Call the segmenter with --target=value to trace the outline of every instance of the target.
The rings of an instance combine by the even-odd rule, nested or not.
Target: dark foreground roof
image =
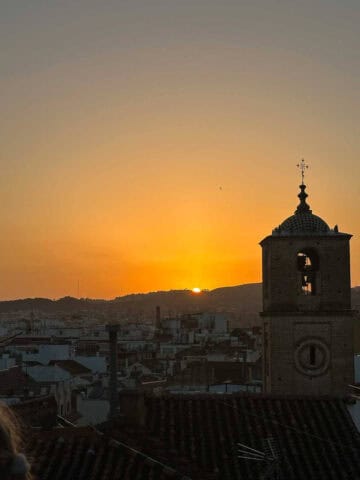
[[[24,372],[20,366],[13,366],[8,369],[0,370],[0,395],[12,397],[10,396],[24,395],[24,389],[32,390],[36,391],[39,390],[39,385],[28,375]]]
[[[105,437],[89,427],[71,428],[57,429],[47,432],[34,433],[30,441],[27,454],[32,464],[32,470],[36,480],[143,480],[184,480],[188,478],[181,475],[173,469],[153,459],[142,454],[122,443]]]
[[[11,406],[12,409],[20,420],[22,424],[28,427],[39,428],[51,428],[55,426],[57,422],[57,404],[54,396],[38,396],[40,397],[30,398],[19,403]]]
[[[333,480],[360,479],[360,436],[342,400],[330,398],[308,398],[279,397],[256,395],[234,395],[170,395],[166,397],[145,397],[145,422],[142,433],[138,435],[137,446],[158,458],[162,458],[172,465],[189,466],[187,471],[192,478],[226,480],[272,478],[265,475],[268,467],[264,462],[238,458],[237,443],[265,452],[267,439],[271,438],[278,455],[277,467],[280,472],[280,478],[288,480],[333,479]],[[129,440],[136,435],[134,429],[129,435]],[[118,430],[119,439],[125,432]]]

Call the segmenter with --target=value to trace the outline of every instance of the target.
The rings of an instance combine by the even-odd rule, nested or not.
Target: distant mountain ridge
[[[260,306],[261,300],[261,283],[255,283],[229,287],[223,287],[212,290],[204,290],[199,294],[195,294],[190,290],[180,290],[160,291],[145,293],[130,294],[110,300],[64,297],[57,300],[53,300],[45,298],[30,298],[2,301],[0,301],[0,312],[8,312],[34,310],[45,312],[69,312],[85,310],[97,311],[105,308],[119,310],[117,309],[128,308],[136,305],[140,308],[162,306],[169,309],[188,308],[226,307],[230,307],[248,304],[251,305],[251,310]]]
[[[182,313],[192,313],[202,311],[221,311],[233,313],[236,318],[246,322],[257,323],[258,315],[262,308],[262,283],[257,283],[226,287],[223,287],[195,294],[188,290],[175,290],[133,294],[128,295],[111,300],[78,299],[71,297],[66,297],[56,300],[52,300],[44,298],[33,298],[4,301],[0,301],[0,313],[20,311],[26,312],[59,313],[66,315],[73,315],[82,312],[97,312],[105,317],[113,316],[117,318],[142,319],[154,319],[156,306],[160,306],[162,316],[176,315]],[[352,300],[353,308],[360,310],[360,287],[353,287],[352,292]]]

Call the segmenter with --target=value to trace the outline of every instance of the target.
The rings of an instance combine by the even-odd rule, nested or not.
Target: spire
[[[300,192],[298,195],[299,200],[300,198],[300,202],[295,212],[295,214],[309,213],[311,214],[312,212],[309,205],[306,203],[306,199],[308,196],[306,192],[305,193],[306,185],[302,183],[299,187],[300,187]]]
[[[306,202],[306,198],[308,197],[307,193],[305,192],[306,186],[304,183],[304,178],[306,169],[310,168],[309,167],[305,162],[303,158],[300,163],[296,165],[300,169],[301,173],[301,177],[302,181],[300,187],[299,185],[300,191],[299,195],[298,193],[298,198],[300,199],[300,203],[297,208],[295,212],[295,214],[307,213],[312,213],[309,206]]]

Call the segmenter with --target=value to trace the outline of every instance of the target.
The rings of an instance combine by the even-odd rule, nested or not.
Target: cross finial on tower
[[[297,165],[297,167],[301,170],[302,184],[303,186],[304,184],[304,182],[305,170],[309,168],[309,165],[305,163],[304,159],[302,159],[300,164],[299,162]]]

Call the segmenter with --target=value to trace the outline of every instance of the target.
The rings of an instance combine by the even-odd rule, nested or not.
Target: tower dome
[[[313,214],[310,206],[306,203],[307,193],[305,192],[306,186],[305,184],[300,184],[300,192],[298,196],[300,200],[300,202],[294,214],[286,219],[273,231],[273,235],[303,235],[334,233],[323,219]]]

